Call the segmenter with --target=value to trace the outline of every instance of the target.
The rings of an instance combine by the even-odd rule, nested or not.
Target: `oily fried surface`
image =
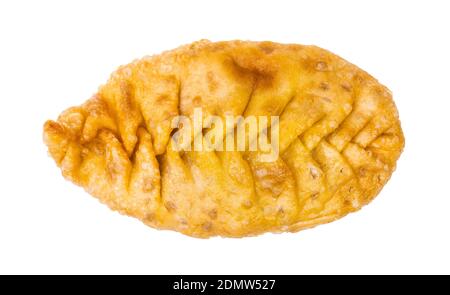
[[[295,231],[332,221],[360,208],[374,198],[389,179],[404,145],[404,140],[397,112],[389,90],[362,70],[329,52],[314,46],[288,45],[266,42],[231,41],[214,43],[204,40],[158,55],[144,58],[119,68],[93,97],[80,106],[67,109],[56,121],[46,121],[44,128],[44,141],[65,178],[79,185],[113,209],[137,218],[155,228],[175,230],[195,237],[223,236],[238,237],[266,232]],[[257,152],[177,152],[170,148],[171,120],[176,115],[192,115],[194,107],[202,107],[204,115],[280,115],[280,157],[274,162],[260,162]]]

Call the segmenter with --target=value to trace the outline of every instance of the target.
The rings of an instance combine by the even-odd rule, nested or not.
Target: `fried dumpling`
[[[174,230],[195,237],[225,236],[240,237],[268,232],[296,231],[332,221],[359,209],[374,198],[391,176],[404,145],[404,140],[396,108],[388,89],[367,73],[339,57],[318,47],[266,42],[232,41],[215,43],[203,40],[158,55],[146,57],[119,68],[99,90],[81,106],[69,108],[55,121],[47,121],[44,126],[44,140],[51,156],[60,168],[65,178],[80,186],[114,210],[137,218],[153,228]],[[260,149],[248,150],[253,139],[247,137],[244,150],[228,149],[176,150],[173,136],[180,129],[173,126],[174,119],[183,116],[190,119],[200,107],[202,120],[212,116],[224,119],[234,116],[246,119],[253,116],[277,118],[276,126],[271,123],[262,132],[277,130],[277,156],[270,161],[262,160]],[[208,128],[201,128],[193,137],[203,139],[208,135]],[[220,142],[228,138],[229,133],[225,132]],[[271,143],[276,141],[272,134]]]

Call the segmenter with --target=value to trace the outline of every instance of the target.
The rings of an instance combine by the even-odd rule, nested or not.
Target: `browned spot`
[[[341,86],[345,91],[350,92],[352,89],[351,85],[348,83],[342,83]]]
[[[344,168],[340,168],[339,172],[342,174],[344,172]]]
[[[320,98],[324,101],[328,103],[331,103],[332,101],[329,97],[321,96]]]
[[[367,173],[367,169],[364,167],[360,167],[358,171],[359,176],[364,177],[365,177]]]
[[[269,64],[260,58],[246,58],[242,56],[235,56],[235,58],[230,58],[231,68],[235,73],[233,75],[237,77],[245,77],[249,78],[253,81],[254,85],[254,89],[261,88],[270,88],[274,86],[274,77],[276,70],[274,68],[275,64]]]
[[[202,100],[200,96],[195,96],[193,99],[192,103],[196,106],[201,106],[202,102]]]
[[[233,57],[235,61],[239,66],[252,72],[267,75],[275,73],[279,67],[277,63],[270,59],[265,58],[264,54],[260,52],[252,51],[252,54],[249,54],[249,52],[243,52],[234,56]]]
[[[166,94],[162,94],[160,95],[156,98],[155,103],[160,104],[158,103],[163,103],[169,99],[169,96]]]
[[[164,204],[165,208],[170,212],[171,212],[171,213],[176,211],[177,207],[176,206],[172,201],[166,201]]]
[[[264,181],[269,181],[273,184],[279,184],[284,182],[286,178],[289,173],[289,171],[285,165],[284,165],[280,162],[276,162],[272,163],[263,163],[266,165],[260,165],[262,166],[256,168],[255,171],[255,175],[259,180]]]
[[[163,76],[162,77],[162,78],[165,82],[176,85],[178,84],[178,80],[176,76],[174,75],[165,75]]]
[[[243,202],[243,206],[247,208],[249,208],[253,206],[253,204],[251,200],[246,200]]]
[[[208,70],[207,77],[208,88],[210,92],[214,92],[216,91],[218,87],[218,83],[215,76],[213,72],[209,71]]]
[[[316,200],[318,198],[319,194],[319,192],[313,192],[310,197],[311,197],[312,200]]]
[[[273,43],[269,42],[262,42],[261,44],[260,42],[260,47],[263,52],[267,54],[268,54],[272,53],[275,49],[276,48]]]
[[[154,212],[150,212],[146,214],[144,218],[146,222],[150,222],[155,220],[155,214]]]
[[[210,231],[212,228],[212,223],[210,222],[206,222],[202,224],[202,229],[206,231]]]
[[[277,185],[279,186],[275,186],[270,188],[265,188],[271,192],[273,198],[278,198],[280,194],[284,191],[284,189],[283,185]]]
[[[284,189],[283,185],[287,178],[290,172],[286,166],[281,162],[275,162],[271,163],[264,163],[264,165],[259,165],[255,168],[254,173],[256,179],[262,188],[271,192],[273,197],[276,198],[279,196]]]
[[[111,179],[114,183],[117,179],[121,169],[120,164],[119,166],[116,162],[110,161],[107,164],[107,173],[110,179]]]
[[[208,214],[211,219],[216,219],[217,217],[217,210],[215,209],[211,210],[210,210]]]
[[[236,60],[230,57],[229,59],[225,61],[225,64],[228,65],[227,68],[230,69],[231,73],[233,77],[241,77],[245,79],[253,80],[254,82],[254,77],[252,71],[242,66],[236,62]]]
[[[318,71],[325,72],[323,71],[328,71],[328,65],[327,63],[323,61],[320,61],[316,63],[315,69]]]
[[[322,90],[326,91],[330,89],[330,88],[329,84],[325,82],[321,82],[319,85],[319,88]]]
[[[383,178],[381,174],[378,174],[377,176],[377,180],[379,184],[381,184],[383,180]]]
[[[284,215],[285,212],[283,207],[280,207],[278,210],[278,214],[283,215]]]
[[[256,73],[256,84],[255,88],[270,88],[274,86],[274,79],[273,75],[269,74],[261,73]]]
[[[155,188],[153,183],[153,179],[149,178],[146,178],[145,180],[144,178],[143,185],[142,189],[144,193],[148,193],[154,190],[154,188]]]
[[[319,176],[319,171],[314,167],[310,167],[310,174],[314,180],[315,179]]]
[[[382,96],[383,96],[384,92],[383,88],[382,88],[379,86],[376,86],[372,87],[373,90],[377,95]]]
[[[364,82],[364,78],[360,75],[359,74],[355,74],[353,78],[355,82],[362,84]]]

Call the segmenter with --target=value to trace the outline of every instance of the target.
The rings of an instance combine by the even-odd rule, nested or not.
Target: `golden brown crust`
[[[158,55],[144,58],[119,68],[92,98],[79,107],[70,108],[61,114],[57,121],[46,121],[44,128],[44,139],[50,153],[66,178],[81,186],[111,208],[140,219],[151,227],[174,230],[196,237],[222,236],[239,237],[267,232],[296,231],[334,220],[360,208],[375,197],[391,175],[404,145],[404,140],[397,112],[389,90],[362,70],[333,54],[314,46],[289,45],[266,42],[231,41],[214,43],[203,40]],[[194,107],[202,107],[204,115],[268,115],[280,115],[280,157],[273,163],[260,162],[256,152],[177,152],[170,148],[171,120],[176,115],[192,115]]]

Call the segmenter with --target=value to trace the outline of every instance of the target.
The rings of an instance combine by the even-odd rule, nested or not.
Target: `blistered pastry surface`
[[[360,208],[374,198],[391,176],[404,145],[404,140],[396,108],[389,90],[368,74],[332,53],[314,46],[288,45],[269,42],[248,42],[240,41],[218,42],[200,41],[161,54],[140,59],[119,68],[93,97],[80,106],[67,109],[54,121],[46,121],[43,139],[65,178],[85,188],[88,192],[113,209],[137,218],[154,228],[175,230],[195,237],[224,236],[240,237],[268,232],[295,231],[332,221]],[[260,162],[256,152],[224,151],[197,151],[177,152],[170,148],[171,120],[178,115],[192,116],[194,108],[202,108],[203,115],[279,116],[279,158],[272,162]]]

